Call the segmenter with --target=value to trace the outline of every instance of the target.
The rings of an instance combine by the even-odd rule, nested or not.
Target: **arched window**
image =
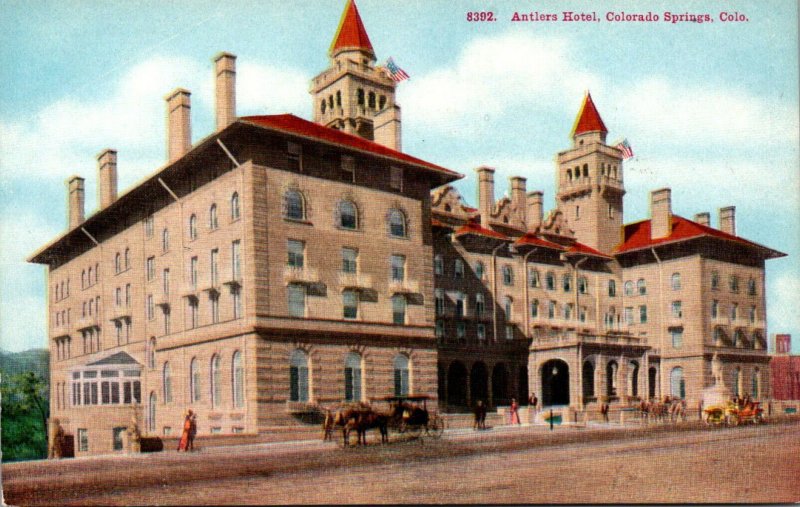
[[[546,286],[547,290],[555,290],[555,276],[552,272],[548,272],[546,275]]]
[[[485,268],[484,264],[480,261],[477,261],[475,265],[475,273],[477,278],[481,280],[483,280],[483,279],[485,275]]]
[[[95,266],[95,278],[94,280],[96,284],[99,280],[99,269],[100,267],[98,262]]]
[[[583,169],[583,177],[588,178],[589,176],[589,171],[588,164],[584,164]]]
[[[344,371],[345,395],[345,401],[361,401],[362,395],[361,356],[356,353],[347,353],[345,360]]]
[[[506,296],[503,301],[504,301],[504,307],[503,305],[506,320],[512,320],[513,302],[513,300],[508,296]]]
[[[295,402],[308,402],[309,398],[309,380],[308,376],[309,366],[309,359],[306,352],[296,348],[292,353],[290,359],[290,401]]]
[[[338,216],[339,214],[338,226],[347,229],[357,229],[358,225],[358,216],[357,209],[354,203],[348,200],[342,200],[338,206]]]
[[[121,255],[118,251],[115,256],[115,273],[117,273],[121,272],[122,268],[121,267]],[[85,282],[83,277],[84,273],[82,275],[82,286],[85,286]]]
[[[324,98],[323,98],[320,103],[320,107],[321,113],[323,113],[324,114],[326,110],[326,102]]]
[[[365,102],[365,94],[363,89],[359,88],[358,90],[357,88],[357,104],[363,106]]]
[[[93,276],[93,268],[91,267],[89,267],[88,271],[88,275],[87,279],[88,281],[88,285],[90,285],[92,284]]]
[[[231,197],[231,220],[234,221],[240,219],[240,211],[239,194],[236,192],[234,192]]]
[[[369,92],[368,97],[368,107],[372,109],[376,109],[376,94],[373,92]]]
[[[611,298],[616,296],[616,284],[615,280],[609,280],[608,283],[608,294]]]
[[[504,285],[509,286],[513,285],[513,271],[510,265],[504,265],[502,268],[502,273],[503,281]]]
[[[639,368],[639,364],[635,361],[631,361],[629,368],[629,391],[630,395],[634,397],[638,397],[638,386]]]
[[[155,355],[156,345],[156,341],[155,337],[151,337],[148,348],[148,366],[150,369],[154,369],[156,364]]]
[[[573,178],[572,170],[571,169],[567,169],[567,180],[571,182]]]
[[[235,408],[240,408],[244,406],[244,372],[242,364],[241,351],[234,351],[232,359],[232,394],[233,404]]]
[[[633,296],[634,292],[633,287],[633,282],[631,281],[626,281],[624,284],[624,295],[627,296]]]
[[[217,208],[216,204],[212,204],[209,211],[209,228],[213,230],[218,228]]]
[[[212,358],[210,364],[211,368],[210,375],[210,391],[212,407],[218,407],[220,403],[221,391],[221,360],[219,355],[215,354]]]
[[[150,432],[154,432],[156,427],[156,403],[157,401],[155,392],[151,392],[149,397],[148,418],[148,429]]]
[[[682,367],[676,367],[671,370],[670,377],[670,382],[671,396],[674,398],[685,398],[685,381],[683,377],[683,371]]]
[[[341,91],[336,90],[336,105],[337,107],[341,107],[342,103],[341,98]]]
[[[200,401],[201,397],[201,380],[198,361],[197,358],[192,358],[190,365],[190,402],[196,402]]]
[[[459,278],[463,278],[464,276],[464,264],[462,260],[460,259],[456,259],[454,263],[454,273],[455,277]]]
[[[162,232],[162,251],[166,253],[169,249],[169,232],[167,228],[164,228]]]
[[[397,294],[392,297],[392,305],[393,323],[395,324],[402,325],[406,323],[406,298],[402,295]]]
[[[172,400],[171,370],[169,362],[165,362],[163,366],[162,380],[163,386],[162,384],[164,402],[169,404]]]
[[[647,291],[646,288],[646,283],[644,279],[639,279],[637,282],[637,286],[638,294],[641,295],[645,295]]]
[[[571,290],[571,286],[572,278],[571,274],[564,274],[562,277],[562,285],[564,292],[570,292]]]
[[[297,220],[304,220],[306,216],[305,201],[303,196],[298,190],[288,190],[284,196],[285,214],[286,218]]]
[[[197,219],[195,214],[190,215],[189,224],[189,234],[190,240],[195,240],[197,237]]]
[[[539,314],[539,302],[536,298],[530,303],[530,307],[531,317],[535,319],[538,318]]]
[[[389,212],[389,231],[390,235],[397,237],[405,237],[407,232],[406,229],[406,220],[405,216],[403,212],[397,209],[391,209]]]
[[[386,96],[382,95],[379,98],[379,109],[382,110],[386,107],[387,100]]]
[[[126,248],[124,252],[124,269],[126,270],[130,268],[130,249]]]
[[[394,392],[395,396],[406,396],[410,393],[409,374],[409,358],[403,354],[398,354],[394,359]]]
[[[582,276],[578,278],[578,290],[580,294],[587,294],[588,292],[588,281],[586,277]]]
[[[673,273],[671,277],[671,284],[672,290],[680,290],[681,288],[681,278],[680,273]]]

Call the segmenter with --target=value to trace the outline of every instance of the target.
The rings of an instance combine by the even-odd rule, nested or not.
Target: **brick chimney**
[[[478,188],[478,197],[481,226],[485,228],[489,227],[490,216],[494,209],[494,175],[495,169],[485,166],[481,166],[476,169],[478,176],[479,183]]]
[[[527,194],[527,204],[528,208],[527,213],[528,222],[527,227],[528,232],[533,232],[542,225],[543,217],[543,193],[540,191],[534,191]]]
[[[735,206],[727,206],[719,209],[719,230],[727,233],[732,235],[736,235],[735,218]]]
[[[709,226],[710,228],[710,213],[708,212],[700,212],[702,213],[697,213],[694,217],[695,222],[705,226]]]
[[[522,226],[526,225],[527,208],[526,195],[526,178],[518,176],[514,176],[510,178],[512,211],[514,210],[518,219]]]
[[[235,93],[236,71],[236,56],[230,53],[223,52],[214,57],[215,68],[216,104],[216,127],[218,131],[223,129],[236,120],[236,98]]]
[[[376,114],[373,121],[373,137],[375,142],[397,151],[402,151],[401,120],[401,114],[400,105],[392,104]]]
[[[99,209],[104,209],[115,201],[117,197],[117,152],[112,149],[106,149],[97,156],[98,164],[98,203]]]
[[[68,196],[68,221],[69,229],[73,229],[79,225],[84,221],[84,209],[85,195],[84,178],[74,175],[67,180]]]
[[[190,114],[191,104],[190,97],[191,93],[187,90],[179,88],[166,96],[167,108],[167,143],[168,161],[173,162],[181,157],[188,152],[191,147],[191,135]]]
[[[651,192],[650,212],[651,218],[651,239],[663,238],[671,234],[672,217],[671,204],[671,190],[668,188],[663,188]]]

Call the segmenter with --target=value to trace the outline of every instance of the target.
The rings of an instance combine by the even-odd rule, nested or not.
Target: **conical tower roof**
[[[365,52],[374,59],[375,54],[368,35],[360,16],[354,0],[348,0],[341,18],[339,24],[336,34],[332,42],[329,53],[334,58],[339,52],[351,50],[357,50]]]
[[[582,105],[575,122],[572,134],[573,137],[588,132],[600,132],[604,134],[608,132],[604,123],[592,100],[590,93],[587,92]]]

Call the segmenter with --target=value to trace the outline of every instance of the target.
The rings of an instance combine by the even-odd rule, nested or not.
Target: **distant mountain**
[[[24,351],[11,353],[0,351],[0,373],[5,377],[29,371],[32,371],[39,375],[47,381],[49,380],[49,351],[45,349],[32,349]]]

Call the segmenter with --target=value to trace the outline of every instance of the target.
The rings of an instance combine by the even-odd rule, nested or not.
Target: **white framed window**
[[[514,282],[513,270],[512,267],[508,265],[504,265],[502,268],[502,272],[503,284],[507,286],[512,286]]]
[[[445,295],[443,289],[435,289],[434,293],[435,309],[436,314],[440,315],[444,314],[445,308]]]
[[[344,371],[345,401],[362,401],[362,379],[361,356],[352,352],[347,354],[345,360]]]
[[[343,318],[348,319],[358,319],[358,293],[354,290],[348,289],[342,292],[343,306]]]
[[[484,296],[481,292],[475,295],[475,315],[480,318],[484,315],[485,311],[485,305]]]
[[[233,404],[235,408],[240,408],[244,406],[244,371],[242,363],[242,353],[238,350],[233,353],[232,360],[232,372],[231,383]]]
[[[464,276],[464,262],[460,259],[456,259],[454,263],[454,276],[457,278],[463,278]]]
[[[637,282],[637,286],[638,294],[641,295],[646,295],[647,291],[646,287],[646,283],[644,279],[639,279]]]
[[[338,210],[338,227],[345,229],[354,230],[358,229],[359,224],[358,221],[358,209],[352,201],[346,200],[339,201]]]
[[[474,268],[476,277],[480,280],[483,280],[485,276],[485,266],[482,261],[477,261]]]
[[[671,306],[672,312],[672,317],[675,318],[682,318],[682,305],[681,301],[673,301]]]
[[[197,239],[197,218],[195,214],[191,214],[189,221],[189,237],[192,241]]]
[[[219,354],[213,354],[210,364],[210,389],[211,403],[212,407],[219,407],[221,402],[221,360]]]
[[[405,281],[405,266],[406,260],[405,256],[401,255],[393,254],[390,261],[391,263],[391,279],[394,281],[398,281],[400,282]]]
[[[410,391],[410,361],[407,355],[399,354],[394,359],[393,363],[394,377],[394,392],[395,396],[407,396]]]
[[[342,272],[356,274],[358,269],[358,250],[353,248],[342,248]]]
[[[299,190],[289,189],[284,195],[284,214],[286,218],[293,220],[305,220],[306,216],[306,206],[304,197]]]
[[[308,402],[309,398],[309,357],[307,353],[300,349],[295,349],[290,356],[290,379],[289,400],[293,402]]]
[[[671,286],[672,290],[680,290],[681,288],[681,277],[680,273],[676,273],[678,272],[672,274],[671,279]]]
[[[241,267],[240,244],[240,240],[234,240],[231,244],[231,261],[232,265],[231,267],[233,280],[241,280]]]
[[[147,258],[146,263],[146,275],[147,281],[152,281],[155,277],[155,257],[152,256]]]
[[[231,221],[237,221],[240,217],[240,207],[239,194],[236,192],[234,192],[231,197],[230,203],[231,209]]]
[[[562,285],[564,292],[571,292],[572,286],[572,278],[571,274],[564,274],[562,277]]]
[[[287,289],[288,307],[289,315],[293,317],[305,317],[305,288],[299,284],[288,284]]]
[[[407,231],[406,218],[404,213],[397,209],[391,209],[388,214],[389,234],[394,237],[407,237]]]
[[[679,328],[674,328],[670,330],[672,342],[672,348],[678,349],[682,347],[683,330]]]
[[[392,307],[393,323],[397,325],[404,325],[406,322],[406,300],[404,296],[400,295],[394,295],[391,300],[392,302]]]
[[[634,294],[634,289],[633,282],[629,280],[624,283],[624,295],[627,296],[633,296]]]
[[[201,374],[198,359],[195,357],[191,359],[189,380],[190,384],[190,402],[199,402],[201,399]]]
[[[549,290],[555,290],[555,277],[554,273],[550,272],[546,273],[546,289]]]
[[[217,204],[212,204],[209,210],[209,229],[214,230],[218,228]]]
[[[530,304],[530,314],[533,319],[534,319],[538,318],[539,314],[539,301],[535,298]]]
[[[287,266],[297,269],[302,269],[304,266],[304,262],[305,242],[297,240],[289,239],[287,242]]]

